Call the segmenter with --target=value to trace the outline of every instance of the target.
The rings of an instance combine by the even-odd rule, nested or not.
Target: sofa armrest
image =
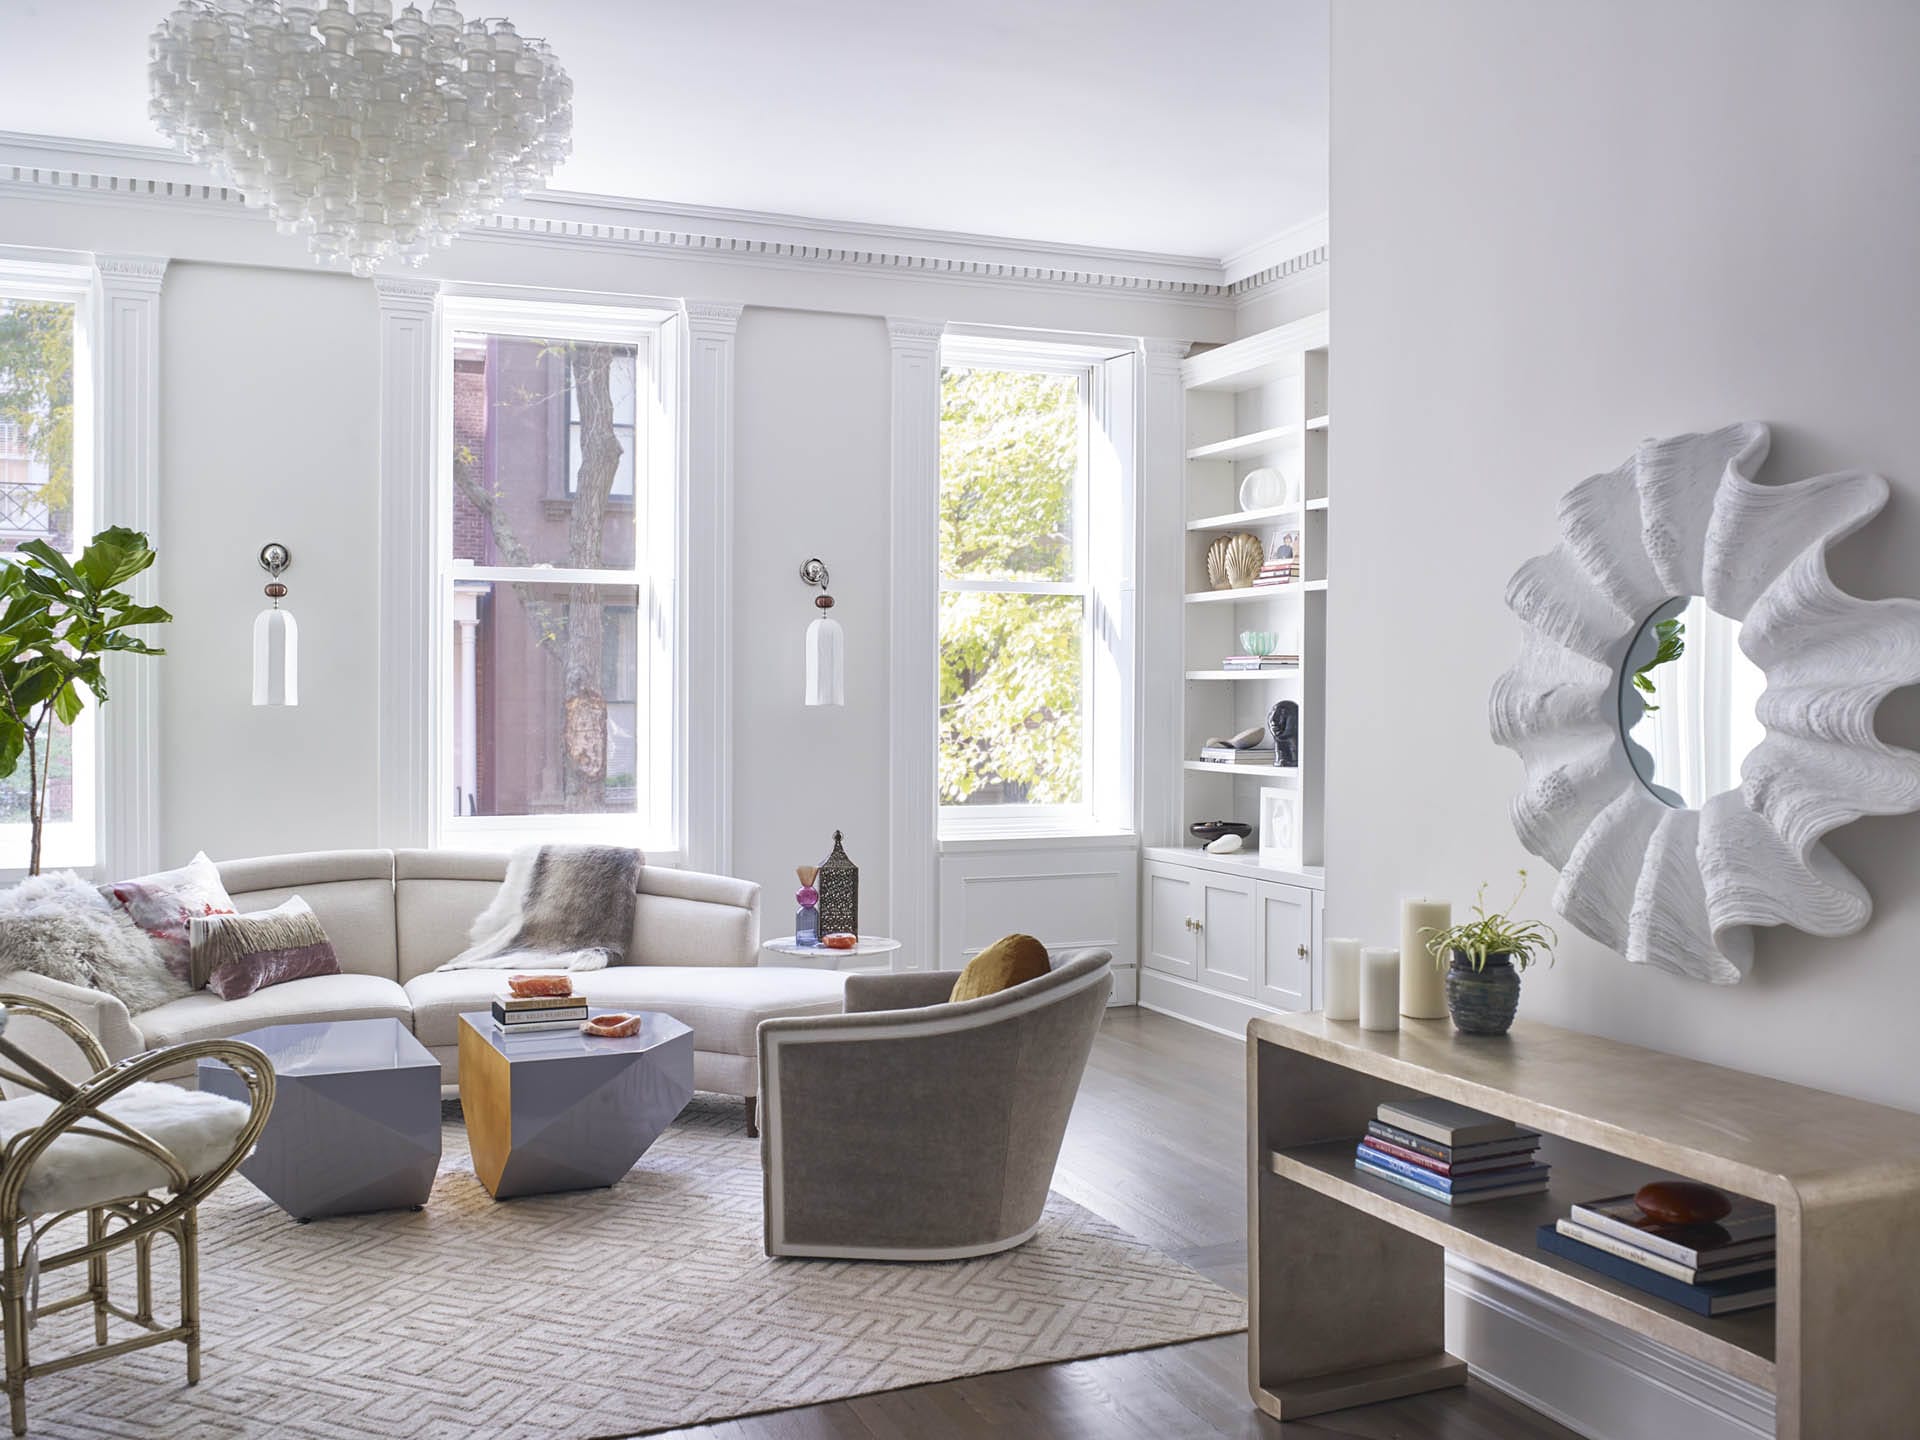
[[[123,1002],[108,993],[23,971],[15,971],[0,978],[0,988],[57,1009],[71,1017],[99,1041],[110,1062],[116,1063],[148,1048]],[[76,1079],[85,1079],[91,1071],[73,1069],[78,1058],[73,1043],[52,1027],[23,1015],[18,1026],[8,1031],[7,1038],[57,1071]]]
[[[956,972],[934,971],[866,975],[850,974],[846,983],[844,1012],[849,1014],[920,1008],[948,1002],[957,976]]]

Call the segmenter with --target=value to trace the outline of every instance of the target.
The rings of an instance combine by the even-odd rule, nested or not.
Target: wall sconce
[[[813,601],[819,612],[808,628],[805,639],[806,673],[805,704],[809,706],[844,706],[845,656],[844,630],[830,613],[835,601],[826,591],[829,581],[827,566],[818,558],[811,558],[801,566],[800,575],[805,584],[818,587],[821,592]]]
[[[287,588],[278,578],[290,565],[290,550],[280,542],[270,542],[259,552],[259,564],[272,577],[264,589],[272,604],[256,616],[253,629],[253,705],[258,706],[298,706],[298,632],[294,616],[279,607],[279,600],[287,594]]]

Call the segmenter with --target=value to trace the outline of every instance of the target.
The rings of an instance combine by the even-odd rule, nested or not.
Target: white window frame
[[[986,592],[1082,596],[1082,802],[1075,804],[938,805],[938,831],[942,844],[1030,836],[1123,835],[1133,831],[1135,476],[1138,368],[1134,343],[974,327],[948,326],[940,343],[940,366],[1026,371],[1075,377],[1082,406],[1080,471],[1074,508],[1075,579],[1063,582],[956,579],[939,570],[936,578],[940,593]]]
[[[606,303],[447,294],[441,296],[435,371],[436,421],[434,509],[431,539],[435,581],[432,607],[433,735],[428,821],[431,845],[502,851],[544,841],[567,840],[639,846],[658,863],[675,864],[685,851],[686,792],[680,759],[685,755],[687,702],[683,666],[685,621],[681,582],[686,490],[680,440],[680,322],[677,309],[663,303]],[[533,816],[475,816],[454,814],[454,724],[455,645],[451,641],[458,588],[463,584],[531,581],[546,584],[577,583],[636,589],[640,606],[637,727],[647,738],[636,768],[638,807],[634,813]],[[635,506],[640,542],[633,570],[456,565],[452,558],[454,337],[466,333],[633,344],[640,370],[636,427],[644,453],[635,456]]]
[[[0,298],[72,304],[75,318],[73,369],[75,420],[73,439],[73,559],[96,531],[101,511],[101,479],[97,459],[103,416],[98,401],[98,359],[99,289],[93,264],[27,260],[0,255]],[[72,728],[73,819],[43,826],[42,869],[92,870],[103,862],[104,838],[101,714],[91,694],[84,694],[85,710]],[[0,853],[6,874],[25,874],[31,850],[31,821],[0,822]]]

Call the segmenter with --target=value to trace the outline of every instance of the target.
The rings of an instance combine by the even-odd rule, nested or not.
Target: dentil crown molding
[[[1327,262],[1324,217],[1222,259],[1027,241],[965,233],[820,221],[798,216],[549,191],[515,201],[468,231],[464,240],[549,246],[572,246],[795,268],[837,268],[983,283],[1101,291],[1194,304],[1232,306]],[[258,227],[270,223],[264,212],[247,207],[236,190],[213,183],[204,171],[170,149],[0,132],[0,195],[120,205],[183,207]]]

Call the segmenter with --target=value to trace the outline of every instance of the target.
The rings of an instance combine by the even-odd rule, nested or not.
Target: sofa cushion
[[[757,1025],[763,1019],[841,1013],[844,997],[844,976],[834,972],[785,967],[628,966],[570,974],[575,990],[597,1008],[664,1012],[692,1028],[696,1050],[754,1056]],[[506,984],[503,971],[445,971],[419,975],[406,984],[406,994],[413,1006],[415,1034],[428,1047],[456,1045],[459,1013],[485,1010]]]
[[[406,992],[396,982],[382,977],[357,974],[337,974],[291,980],[234,1000],[224,1000],[205,990],[132,1017],[148,1048],[195,1040],[233,1036],[252,1029],[275,1024],[382,1018],[408,1019],[410,1009]]]
[[[263,857],[221,863],[218,870],[237,911],[249,914],[278,906],[297,893],[310,906],[330,939],[343,972],[400,980],[393,884],[393,851],[361,850]]]

